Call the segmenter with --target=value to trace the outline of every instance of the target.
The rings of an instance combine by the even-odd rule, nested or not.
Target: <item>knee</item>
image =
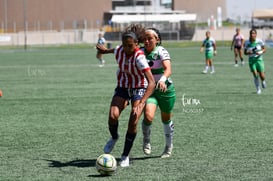
[[[118,122],[119,114],[118,112],[114,111],[110,111],[109,116],[108,120],[109,118],[109,123],[113,123],[113,124],[117,122]]]
[[[154,115],[153,114],[145,113],[144,120],[147,124],[151,124],[154,118]]]

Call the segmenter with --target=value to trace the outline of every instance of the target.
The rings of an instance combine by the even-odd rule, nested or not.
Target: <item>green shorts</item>
[[[264,70],[264,61],[259,59],[260,60],[255,60],[249,61],[249,65],[250,69],[251,72],[255,71],[260,72],[264,72],[265,68]]]
[[[160,110],[163,112],[167,113],[171,113],[174,107],[175,102],[176,98],[176,92],[174,87],[173,84],[170,84],[166,92],[162,92],[158,89],[156,89],[152,95],[147,99],[147,104],[151,103],[156,105],[159,106]]]
[[[213,55],[213,52],[210,51],[205,53],[205,58],[208,59],[212,59]]]

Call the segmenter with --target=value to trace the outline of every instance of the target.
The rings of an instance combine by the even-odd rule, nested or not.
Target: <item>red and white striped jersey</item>
[[[114,54],[118,65],[117,76],[117,86],[123,88],[146,88],[148,85],[147,79],[145,77],[144,72],[151,69],[150,68],[144,54],[138,47],[133,54],[126,60],[126,56],[124,50],[122,46],[118,46],[115,50]]]

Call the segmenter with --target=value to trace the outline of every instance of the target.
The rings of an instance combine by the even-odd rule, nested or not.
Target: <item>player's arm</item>
[[[154,76],[153,76],[150,68],[149,68],[145,70],[144,73],[146,78],[148,82],[148,86],[144,95],[141,100],[142,103],[145,103],[147,99],[151,96],[154,91],[155,87],[155,83]]]
[[[252,48],[248,48],[245,46],[244,50],[244,54],[247,55],[253,54],[253,52]]]
[[[154,91],[155,87],[155,81],[151,71],[150,67],[149,67],[143,70],[145,72],[143,72],[145,76],[147,81],[148,81],[148,85],[145,93],[141,99],[142,100],[138,101],[138,104],[136,105],[134,105],[133,110],[133,114],[139,116],[140,116],[146,103],[146,100],[151,96]]]
[[[245,48],[244,50],[244,54],[247,55],[249,55],[249,51]]]
[[[202,53],[204,48],[204,44],[203,42],[200,48],[200,53]]]
[[[215,57],[217,53],[216,46],[216,42],[213,43],[214,53],[213,51],[214,55]]]
[[[263,44],[262,49],[263,53],[267,52],[266,51],[266,48]]]
[[[156,88],[160,89],[163,92],[167,91],[167,85],[165,83],[169,76],[170,77],[172,73],[171,65],[171,61],[168,59],[169,60],[164,60],[162,61],[162,65],[164,70],[164,74],[162,75],[160,79],[157,83]]]
[[[103,54],[114,53],[115,49],[115,48],[108,49],[108,47],[107,49],[104,45],[98,44],[97,43],[96,47],[99,52],[99,53]]]
[[[233,50],[233,48],[235,40],[234,35],[231,43],[231,50]]]
[[[261,50],[255,53],[258,55],[261,55],[266,52],[266,49],[264,45],[261,45]]]
[[[243,46],[245,42],[244,38],[242,38],[241,43],[243,49],[245,47]]]

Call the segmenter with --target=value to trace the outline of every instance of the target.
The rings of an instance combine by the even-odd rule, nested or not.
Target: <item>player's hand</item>
[[[215,49],[214,54],[215,57],[217,55],[217,51]]]
[[[137,105],[132,108],[133,115],[138,116],[140,116],[144,108],[145,104],[146,103],[142,103],[141,100]]]
[[[161,81],[159,81],[156,86],[156,88],[160,90],[162,92],[166,92],[167,90],[167,84],[166,86],[165,82]]]
[[[104,53],[107,49],[106,47],[100,44],[98,44],[97,43],[96,48],[100,53]]]
[[[256,55],[262,55],[263,54],[263,50],[256,52]]]

